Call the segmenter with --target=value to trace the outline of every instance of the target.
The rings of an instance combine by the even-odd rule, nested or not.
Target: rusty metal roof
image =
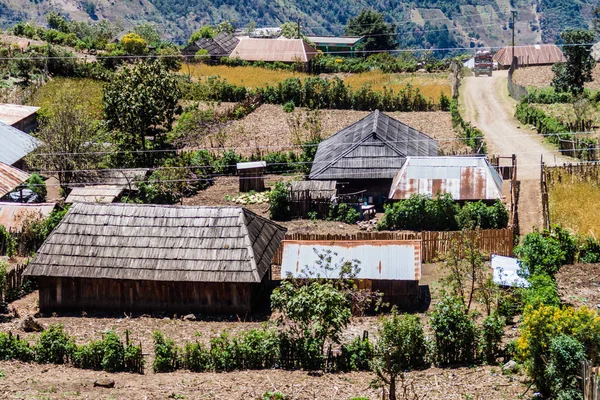
[[[25,222],[28,217],[34,217],[47,218],[54,209],[55,207],[55,203],[0,203],[0,224],[10,231],[20,231],[24,222]]]
[[[117,186],[107,185],[99,185],[95,186],[91,186],[77,187],[73,188],[64,203],[74,203],[78,202],[89,203],[112,203],[125,190],[122,188]]]
[[[560,48],[553,44],[537,44],[539,45],[516,46],[514,48],[514,54],[518,59],[518,63],[522,66],[543,65],[554,64],[560,62],[566,62],[567,60]],[[512,46],[507,46],[498,51],[493,57],[494,61],[503,66],[510,66],[512,62]]]
[[[301,39],[264,39],[242,38],[232,53],[230,57],[248,61],[285,62],[300,62],[307,63],[316,55],[317,51],[306,43]]]
[[[25,172],[2,162],[0,162],[0,198],[11,192],[20,185],[28,179],[29,179],[30,175]]]
[[[41,107],[36,107],[20,105],[0,103],[0,121],[8,125],[14,125],[26,118],[36,113]]]
[[[306,277],[303,270],[307,268],[314,272],[320,271],[321,278],[334,278],[339,277],[339,268],[344,262],[356,260],[360,262],[360,270],[357,279],[382,280],[420,280],[421,274],[421,241],[385,240],[373,240],[357,241],[283,241],[283,259],[281,269],[281,276]],[[331,267],[338,266],[329,272],[321,270],[318,263],[319,259],[318,255],[327,252],[331,251]]]
[[[422,194],[434,196],[438,193],[443,194],[450,193],[455,200],[493,200],[502,198],[502,179],[497,172],[489,163],[485,157],[409,157],[394,179],[389,194],[389,199],[398,200],[407,199],[413,194]]]

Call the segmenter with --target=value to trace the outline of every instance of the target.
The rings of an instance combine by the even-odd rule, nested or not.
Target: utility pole
[[[511,11],[512,15],[512,53],[511,64],[513,63],[515,55],[515,20],[516,10],[513,10]]]
[[[297,34],[297,38],[300,39],[301,37],[301,32],[300,19],[298,16],[297,23],[297,29],[298,33]]]

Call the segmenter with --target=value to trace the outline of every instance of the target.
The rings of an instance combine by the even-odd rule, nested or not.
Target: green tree
[[[281,36],[286,38],[293,39],[298,38],[299,30],[298,24],[293,22],[285,22],[287,23],[282,24],[280,28],[281,28]]]
[[[397,44],[395,32],[396,28],[394,24],[387,24],[383,14],[371,9],[363,9],[356,17],[349,19],[345,30],[347,35],[356,36],[366,36],[362,45],[364,51],[382,51],[397,49]]]
[[[230,21],[224,21],[217,25],[216,29],[216,33],[220,33],[224,32],[229,34],[233,34],[235,30],[234,26],[233,25]]]
[[[552,84],[557,92],[570,92],[574,94],[578,94],[582,93],[586,82],[592,81],[592,70],[595,65],[595,61],[591,55],[592,47],[595,37],[594,32],[582,29],[569,29],[560,34],[565,46],[563,50],[567,58],[567,62],[555,64],[552,69],[555,74]]]
[[[104,92],[104,110],[106,122],[109,129],[114,132],[117,146],[122,151],[143,150],[162,148],[162,141],[165,131],[170,131],[174,120],[174,116],[180,94],[176,78],[166,70],[160,61],[149,62],[139,62],[132,66],[124,68],[116,73],[106,85]],[[133,157],[132,164],[147,164],[151,158],[147,154],[140,157]],[[152,138],[149,146],[147,137]]]
[[[135,33],[128,33],[123,37],[121,41],[121,45],[123,49],[127,54],[132,55],[144,55],[147,51],[147,44],[145,40],[139,35]]]
[[[213,26],[207,25],[202,27],[191,35],[188,41],[188,44],[194,43],[196,41],[202,38],[206,38],[209,39],[215,37],[217,33],[217,31]]]
[[[132,32],[138,35],[148,44],[152,46],[157,47],[161,44],[161,36],[155,25],[148,23],[144,23],[139,25],[137,25]]]

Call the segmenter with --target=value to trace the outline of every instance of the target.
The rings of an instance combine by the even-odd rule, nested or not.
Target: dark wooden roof
[[[241,207],[198,207],[149,205],[76,203],[71,208],[61,223],[49,236],[25,271],[26,275],[33,276],[195,282],[224,282],[259,283],[270,267],[272,258],[285,234],[286,229]]]
[[[415,129],[378,111],[374,111],[366,117],[342,130],[319,144],[311,170],[309,178],[317,180],[381,179],[392,179],[403,164],[407,156],[438,156],[438,146],[437,141]]]
[[[229,56],[239,42],[239,39],[225,32],[221,32],[213,38],[202,38],[187,46],[183,51],[184,54],[189,55],[194,55],[201,49],[207,50],[209,55],[212,57],[220,57]]]

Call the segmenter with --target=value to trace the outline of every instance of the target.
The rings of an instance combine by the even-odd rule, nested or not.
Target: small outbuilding
[[[22,230],[24,224],[27,220],[32,218],[37,219],[46,219],[52,212],[57,204],[53,203],[18,203],[8,202],[6,203],[0,203],[0,225],[4,226],[6,229],[12,232],[18,232]]]
[[[86,186],[73,188],[64,202],[68,204],[79,202],[96,203],[114,203],[124,191],[122,187],[111,185],[96,185],[94,186]]]
[[[360,192],[372,204],[382,204],[387,198],[393,178],[404,163],[407,157],[414,156],[438,156],[438,144],[436,140],[421,132],[379,111],[375,111],[363,119],[345,128],[334,135],[321,142],[318,146],[309,177],[310,180],[334,180],[338,182],[338,191],[340,195]]]
[[[255,161],[253,162],[236,163],[239,180],[239,188],[240,192],[244,192],[255,191],[260,192],[265,190],[264,179],[264,171],[266,167],[266,161]]]
[[[337,181],[291,181],[289,189],[290,210],[292,216],[306,218],[309,212],[315,212],[320,215],[326,215],[331,205],[337,194]]]
[[[29,106],[13,104],[4,104],[0,103],[0,121],[17,129],[26,133],[30,133],[37,128],[37,112],[39,111],[40,107]]]
[[[314,278],[337,279],[340,275],[340,268],[346,262],[358,261],[360,270],[356,277],[359,288],[382,292],[384,302],[406,309],[413,309],[417,307],[419,302],[419,281],[421,277],[421,241],[385,240],[319,241],[285,241],[283,243],[283,254],[281,270],[281,277]],[[327,254],[331,259],[329,266],[331,270],[327,271],[322,268],[320,255]]]
[[[344,36],[340,37],[328,36],[308,36],[307,40],[315,44],[317,50],[321,51],[324,53],[333,53],[340,57],[344,56],[353,57],[361,45],[364,41],[364,37],[356,37]]]
[[[502,198],[502,179],[498,173],[489,163],[485,157],[453,157],[408,157],[406,161],[394,179],[388,196],[390,200],[402,200],[410,198],[413,194],[428,195],[433,197],[439,194],[449,194],[457,201],[480,201],[493,202]]]
[[[224,57],[228,57],[239,43],[239,39],[228,33],[224,32],[220,32],[213,38],[201,38],[190,44],[183,49],[182,54],[188,57],[192,57],[196,55],[199,50],[206,50],[211,60],[218,60]]]
[[[272,259],[285,235],[286,229],[241,207],[199,207],[125,204],[120,203],[106,204],[75,203],[55,230],[51,233],[25,271],[26,276],[36,277],[40,293],[39,307],[42,312],[95,310],[116,311],[224,314],[246,314],[261,306],[261,295],[265,293]]]
[[[538,44],[534,45],[514,46],[514,55],[517,59],[518,65],[520,67],[533,66],[554,65],[553,64],[567,61],[566,57],[559,47],[554,44]],[[512,63],[513,51],[513,46],[506,46],[497,52],[493,57],[493,61],[498,63],[498,69],[509,69]]]

